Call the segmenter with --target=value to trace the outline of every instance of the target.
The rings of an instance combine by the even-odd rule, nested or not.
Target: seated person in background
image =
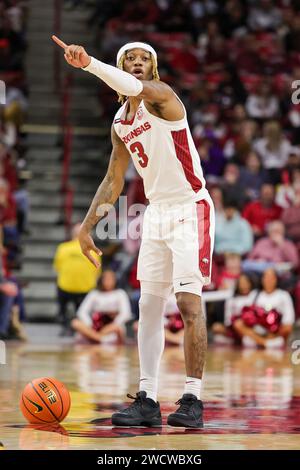
[[[223,199],[223,193],[221,188],[217,186],[212,186],[209,190],[210,195],[213,201],[215,209],[215,213],[219,215],[223,214],[224,210]]]
[[[286,235],[295,243],[300,247],[300,183],[295,189],[295,194],[293,202],[291,206],[285,209],[282,215],[281,219],[286,229]]]
[[[246,107],[247,113],[251,118],[258,119],[268,119],[276,117],[279,113],[279,101],[275,93],[272,92],[271,84],[267,80],[257,85],[255,92],[249,94],[246,103]]]
[[[255,291],[255,295],[252,301],[252,305],[246,308],[239,318],[233,319],[232,325],[234,330],[242,341],[243,346],[248,347],[255,347],[272,348],[283,347],[286,343],[292,331],[295,318],[294,306],[290,294],[282,289],[278,288],[278,280],[276,272],[272,269],[267,269],[262,276],[262,286],[260,290]]]
[[[224,323],[216,322],[212,324],[212,330],[215,343],[222,344],[233,344],[237,338],[232,328],[232,320],[240,315],[242,308],[252,304],[254,297],[253,293],[254,283],[252,279],[247,274],[243,273],[238,278],[235,291],[233,297],[225,302]]]
[[[215,252],[218,256],[227,252],[243,255],[249,252],[253,245],[253,236],[251,228],[248,222],[242,218],[237,207],[237,204],[235,200],[225,198],[224,203],[224,214],[216,214],[215,250]]]
[[[15,283],[9,281],[5,279],[2,267],[2,250],[1,239],[0,241],[0,339],[10,339],[10,326],[12,321],[13,313],[13,309],[17,295],[18,295],[18,289]]]
[[[292,206],[296,197],[296,192],[300,185],[300,168],[296,167],[297,168],[291,168],[282,172],[282,184],[277,187],[276,197],[275,201],[278,205],[284,209],[288,208]]]
[[[70,303],[74,305],[75,312],[87,293],[96,286],[97,279],[99,272],[89,261],[86,257],[82,254],[78,238],[78,234],[80,229],[80,223],[74,225],[72,232],[72,240],[59,244],[55,254],[53,266],[57,274],[57,293],[59,310],[58,314],[60,323],[63,325],[62,334],[69,334],[69,319],[67,313],[67,308]]]
[[[234,163],[228,163],[225,168],[223,177],[221,185],[224,195],[226,195],[227,200],[229,199],[237,202],[239,208],[243,207],[246,200],[245,186],[240,183],[240,170],[238,165]]]
[[[172,346],[183,345],[184,337],[184,324],[176,302],[176,298],[173,292],[170,296],[167,302],[164,315],[164,322],[165,340],[166,346]]]
[[[226,289],[230,289],[234,290],[236,286],[237,281],[241,273],[241,256],[237,253],[226,253],[224,257],[225,263],[218,276],[217,283],[217,289],[219,290]]]
[[[219,267],[218,271],[216,274],[216,280],[214,286],[216,297],[211,299],[207,308],[208,310],[208,327],[215,323],[223,322],[224,314],[224,307],[226,298],[228,298],[234,293],[239,278],[241,274],[241,256],[236,253],[225,253],[223,260],[223,265]],[[217,295],[218,291],[221,295],[221,297]],[[212,269],[214,269],[215,265],[212,265]],[[213,282],[213,275],[212,280]]]
[[[110,270],[104,270],[98,281],[97,289],[91,291],[85,298],[81,304],[77,312],[77,317],[73,319],[71,324],[75,331],[79,332],[84,338],[94,342],[102,342],[103,338],[108,337],[115,340],[119,343],[123,343],[125,339],[125,325],[132,317],[129,299],[127,293],[122,289],[116,288],[116,276],[114,271]]]
[[[4,246],[8,249],[7,257],[7,261],[10,267],[17,267],[18,264],[17,257],[20,251],[20,239],[18,230],[17,225],[17,209],[15,200],[10,190],[8,183],[2,178],[0,178],[0,222],[3,228],[3,242]]]
[[[0,340],[6,339],[10,339],[9,328],[12,320],[13,308],[18,291],[17,287],[14,283],[0,279]]]
[[[246,159],[245,166],[240,168],[240,176],[239,183],[245,188],[246,195],[249,200],[255,200],[259,198],[260,191],[263,184],[267,181],[268,177],[266,172],[263,168],[260,160],[256,152],[250,151]]]
[[[255,236],[261,236],[264,234],[266,226],[271,221],[280,219],[282,208],[278,206],[275,202],[275,189],[273,185],[269,184],[263,184],[261,188],[260,195],[260,199],[256,201],[250,202],[246,205],[243,211],[242,216],[248,221],[251,226]]]
[[[285,238],[285,228],[283,224],[279,219],[270,223],[267,228],[267,232],[268,236],[260,239],[255,243],[254,247],[248,256],[248,259],[253,261],[275,263],[273,264],[289,262],[292,269],[297,269],[299,262],[299,257],[297,249],[293,242]]]
[[[264,136],[256,141],[254,144],[254,148],[260,157],[263,165],[272,181],[276,184],[280,183],[281,170],[288,164],[289,156],[294,150],[290,142],[285,137],[280,124],[278,121],[270,121],[264,123],[263,130]]]

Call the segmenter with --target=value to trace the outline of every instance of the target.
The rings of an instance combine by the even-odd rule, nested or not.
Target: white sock
[[[202,379],[197,378],[193,377],[186,377],[186,379],[184,391],[185,394],[192,394],[196,396],[198,400],[200,399],[201,389]]]
[[[140,365],[140,378],[139,391],[147,391],[147,397],[157,402],[158,377],[160,361],[164,348],[165,339],[164,330],[164,311],[166,303],[165,298],[142,292],[139,304],[139,316],[138,339],[138,345]]]
[[[139,384],[139,391],[146,391],[147,395],[147,398],[150,398],[156,402],[157,400],[158,381],[158,377],[141,377]]]

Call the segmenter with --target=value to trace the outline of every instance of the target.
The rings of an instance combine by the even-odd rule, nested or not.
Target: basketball
[[[27,421],[32,424],[51,423],[61,422],[67,415],[70,408],[71,400],[69,392],[65,385],[56,379],[45,377],[43,378],[38,378],[33,380],[26,385],[21,395],[20,406],[22,412]]]

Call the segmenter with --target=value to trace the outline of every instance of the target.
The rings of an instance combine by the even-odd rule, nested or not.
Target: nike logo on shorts
[[[192,283],[194,282],[190,282],[184,283],[180,282],[180,286],[181,286],[187,285]]]

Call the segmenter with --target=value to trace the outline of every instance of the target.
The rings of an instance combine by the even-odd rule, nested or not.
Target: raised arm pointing
[[[66,62],[76,68],[80,68],[87,67],[91,61],[91,57],[87,53],[83,47],[79,45],[73,45],[75,44],[69,45],[65,44],[61,39],[54,35],[52,35],[53,41],[64,50],[64,55]]]

